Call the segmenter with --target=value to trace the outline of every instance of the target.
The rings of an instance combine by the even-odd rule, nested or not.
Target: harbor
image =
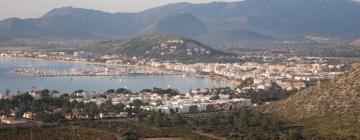
[[[150,70],[146,70],[132,69],[126,68],[126,70],[119,70],[115,68],[106,68],[103,70],[85,70],[72,68],[67,71],[63,71],[49,70],[37,70],[33,68],[20,68],[12,70],[12,73],[22,76],[39,77],[63,77],[84,76],[126,76],[147,75],[181,75],[183,74],[178,72],[168,71]]]
[[[19,91],[28,91],[34,89],[51,89],[66,93],[81,89],[88,91],[93,91],[98,92],[105,91],[109,89],[125,88],[135,92],[144,89],[152,89],[153,87],[164,88],[173,88],[179,90],[180,93],[186,93],[191,89],[221,87],[233,87],[237,84],[233,81],[222,78],[216,78],[200,75],[177,72],[177,71],[163,73],[161,70],[153,68],[147,68],[140,66],[130,66],[124,69],[124,66],[115,67],[109,67],[107,75],[105,75],[105,66],[88,64],[71,63],[58,61],[32,60],[30,59],[5,58],[7,59],[0,59],[0,92],[5,92],[8,88],[12,93],[16,93]],[[38,75],[33,76],[37,71]],[[81,71],[85,72],[80,74],[79,73]],[[112,71],[117,71],[117,73],[111,72]],[[146,70],[150,70],[147,72],[143,72]],[[92,74],[94,73],[99,73],[96,75]],[[27,70],[26,73],[22,71]]]

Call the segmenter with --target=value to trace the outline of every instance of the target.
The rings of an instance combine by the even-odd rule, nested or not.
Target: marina
[[[88,70],[78,69],[72,68],[67,71],[59,72],[61,71],[51,70],[37,70],[33,68],[21,68],[12,70],[12,73],[23,76],[40,77],[63,77],[84,76],[127,76],[148,75],[180,75],[182,74],[178,72],[168,71],[164,71],[158,70],[154,68],[150,69],[151,68],[132,67],[129,67],[125,66],[127,67],[122,67],[123,71],[115,68],[106,68],[103,70]]]
[[[186,74],[168,73],[138,73],[143,70],[131,71],[127,71],[131,74],[115,75],[105,75],[99,76],[81,75],[63,76],[72,71],[79,70],[97,72],[105,71],[106,67],[101,65],[70,63],[69,62],[53,61],[35,60],[11,58],[0,58],[0,93],[4,93],[8,89],[12,93],[23,92],[35,89],[47,89],[56,90],[65,93],[70,93],[76,90],[82,89],[83,90],[99,92],[103,92],[109,89],[125,88],[136,92],[145,89],[150,89],[154,87],[163,88],[174,88],[178,90],[182,93],[186,93],[191,89],[221,87],[232,87],[236,84],[231,81],[220,78],[215,78],[217,79]],[[14,73],[14,70],[18,70],[21,69],[61,74],[58,76],[38,76],[28,75],[28,73],[19,74]],[[126,69],[125,67],[114,67],[119,71]]]

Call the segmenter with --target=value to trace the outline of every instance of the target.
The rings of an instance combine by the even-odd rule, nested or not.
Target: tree
[[[131,91],[123,88],[118,88],[118,90],[117,88],[115,92],[119,94],[128,94],[133,93]]]
[[[216,112],[215,114],[211,114],[207,120],[207,129],[210,131],[215,131],[219,125],[219,120],[220,120],[218,115]]]
[[[6,89],[5,92],[5,94],[10,94],[11,93],[10,89]]]
[[[240,110],[236,113],[238,114],[235,120],[236,127],[239,128],[248,128],[249,126],[249,122],[248,120],[250,117],[249,111],[245,109],[241,109],[243,110]]]
[[[252,85],[254,81],[253,78],[246,78],[245,80],[241,81],[240,85],[237,86],[237,88],[241,89],[248,86]]]
[[[210,100],[220,100],[220,98],[219,94],[215,94],[217,95],[211,97]]]
[[[176,126],[182,125],[186,124],[186,121],[182,115],[178,113],[177,112],[174,116],[173,120],[171,121],[173,121],[173,125]]]
[[[286,139],[291,140],[295,140],[304,139],[301,134],[300,130],[299,129],[295,129],[293,130],[289,130],[289,133]]]
[[[108,112],[112,112],[119,113],[123,111],[125,106],[124,105],[120,103],[115,105],[113,104],[112,103],[109,99],[108,101],[107,101],[100,106],[100,111]]]
[[[138,140],[139,138],[138,134],[136,132],[132,131],[128,131],[122,134],[124,140]]]
[[[115,93],[115,90],[114,89],[110,89],[106,91],[106,94],[111,94]]]
[[[86,112],[89,116],[90,117],[92,118],[96,116],[99,112],[98,106],[94,103],[92,102],[88,102],[90,103],[85,104],[85,110]]]

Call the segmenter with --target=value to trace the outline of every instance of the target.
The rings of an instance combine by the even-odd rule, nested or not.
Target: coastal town
[[[145,111],[151,111],[166,114],[172,114],[179,113],[183,114],[200,113],[220,111],[227,111],[242,108],[254,107],[254,105],[251,101],[251,99],[239,98],[235,96],[244,91],[240,90],[236,91],[227,88],[207,89],[201,89],[191,90],[185,94],[180,94],[177,90],[171,89],[161,89],[157,88],[151,89],[144,89],[137,94],[125,89],[122,88],[114,90],[109,90],[103,93],[90,92],[81,90],[75,91],[71,94],[61,94],[57,91],[45,90],[36,90],[28,92],[24,94],[0,94],[0,100],[18,100],[19,98],[33,102],[47,100],[66,100],[62,102],[73,104],[76,106],[69,108],[64,105],[56,107],[46,111],[47,115],[59,114],[63,115],[63,119],[68,120],[95,119],[122,118],[130,118],[138,116],[140,112],[134,111],[136,108]],[[24,124],[37,117],[39,112],[34,112],[33,105],[29,108],[25,109],[13,108],[8,108],[0,112],[2,122],[6,124]],[[109,110],[103,109],[104,105],[109,105],[116,109]],[[93,110],[88,110],[87,107],[93,105]],[[41,112],[45,110],[40,110]]]
[[[239,82],[239,85],[233,89],[229,88],[217,88],[191,89],[186,93],[180,93],[175,89],[145,89],[137,93],[122,88],[114,90],[109,90],[103,93],[88,91],[78,90],[69,95],[61,93],[57,91],[32,90],[21,95],[6,93],[0,94],[0,100],[10,100],[19,96],[23,96],[28,95],[31,100],[39,100],[50,97],[57,99],[64,99],[68,102],[82,105],[81,107],[64,110],[63,105],[48,111],[49,114],[60,113],[65,120],[90,119],[125,118],[137,116],[139,112],[134,110],[135,108],[145,111],[153,111],[165,114],[172,114],[176,113],[187,114],[198,113],[233,110],[233,109],[255,107],[260,104],[252,101],[249,96],[242,96],[248,94],[253,91],[268,91],[278,87],[281,91],[297,91],[334,77],[342,73],[348,64],[330,58],[310,57],[287,57],[284,55],[262,56],[263,60],[259,62],[231,63],[201,63],[187,64],[176,62],[158,61],[150,59],[115,55],[104,55],[96,59],[93,53],[89,52],[75,52],[71,53],[61,52],[29,51],[1,51],[0,58],[6,58],[31,59],[53,61],[63,61],[71,63],[81,63],[99,65],[105,66],[103,70],[81,70],[73,68],[66,72],[62,73],[55,71],[47,71],[35,70],[32,68],[22,68],[13,70],[14,74],[26,76],[40,76],[44,77],[67,76],[120,76],[134,74],[183,74],[222,78]],[[6,124],[17,124],[25,123],[30,119],[37,115],[36,112],[31,112],[30,107],[26,110],[19,110],[15,108],[10,108],[6,111],[0,112],[2,122]],[[105,104],[112,106],[120,106],[117,110],[105,110],[100,108]],[[86,105],[93,105],[96,111],[92,112],[86,111]],[[238,56],[244,58],[251,56]],[[267,104],[271,102],[266,102],[262,104]]]
[[[0,8],[0,140],[309,140],[360,140],[360,0],[130,0],[81,0],[41,1],[1,0]]]
[[[29,51],[0,51],[0,60],[9,60],[44,61],[45,67],[20,64],[11,66],[8,74],[24,78],[39,78],[48,79],[65,77],[71,85],[74,77],[100,77],[105,78],[108,84],[112,81],[116,81],[115,88],[102,91],[85,90],[80,88],[72,92],[64,92],[51,89],[39,89],[34,86],[29,90],[13,92],[8,89],[0,92],[0,129],[24,128],[45,127],[60,127],[64,125],[72,128],[97,123],[99,127],[124,123],[127,125],[117,125],[127,128],[128,125],[144,125],[144,127],[150,127],[154,125],[160,128],[166,128],[173,125],[193,126],[189,129],[196,134],[209,137],[203,133],[214,126],[210,125],[203,126],[201,131],[195,130],[200,128],[204,116],[211,116],[205,119],[208,125],[215,121],[219,124],[222,120],[231,120],[224,123],[232,124],[240,119],[234,118],[241,118],[239,125],[246,127],[252,119],[259,119],[259,114],[249,114],[248,110],[255,110],[274,105],[279,101],[283,100],[313,86],[317,86],[344,73],[356,59],[347,58],[299,56],[286,53],[272,53],[266,52],[262,54],[243,53],[230,57],[235,61],[223,62],[196,62],[190,63],[173,60],[164,60],[140,56],[136,57],[112,54],[98,56],[91,52],[80,51],[60,52],[37,50]],[[152,89],[143,89],[139,91],[132,91],[127,88],[126,81],[121,80],[123,75],[129,77],[138,75],[148,76],[181,75],[177,78],[195,77],[202,79],[210,79],[231,82],[226,86],[206,86],[206,88],[189,88],[186,92],[180,91],[166,83],[167,89],[158,88],[154,86]],[[73,64],[59,69],[49,67],[46,62]],[[261,126],[275,123],[277,127],[278,120],[261,120]],[[195,55],[196,49],[186,51],[188,56]],[[210,54],[212,52],[205,52],[198,50],[202,53]],[[231,113],[233,116],[222,115]],[[225,118],[218,120],[219,116]],[[176,52],[172,49],[171,54]]]

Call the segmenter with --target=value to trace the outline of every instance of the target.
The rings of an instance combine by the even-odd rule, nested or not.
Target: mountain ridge
[[[31,39],[43,38],[44,37],[62,38],[72,34],[75,39],[78,35],[79,38],[96,37],[109,39],[110,38],[127,38],[139,35],[159,22],[165,20],[169,20],[169,17],[184,13],[194,16],[206,26],[209,32],[204,32],[196,33],[192,36],[187,35],[197,26],[186,28],[181,29],[184,32],[174,31],[169,34],[182,35],[196,39],[209,33],[237,30],[248,30],[276,38],[287,39],[303,39],[308,35],[327,35],[353,39],[360,38],[360,32],[358,26],[360,23],[360,5],[356,2],[349,0],[306,0],[302,1],[294,0],[246,0],[238,2],[216,2],[203,4],[181,3],[170,4],[134,13],[110,13],[97,10],[91,10],[82,8],[66,7],[53,9],[40,18],[26,19],[9,19],[15,22],[10,24],[6,20],[0,21],[0,34],[12,36],[12,39],[22,38],[22,34]],[[170,19],[173,24],[168,27],[174,27],[176,19]],[[211,43],[224,42],[223,40],[217,39]],[[233,38],[240,37],[235,35]]]
[[[165,18],[156,22],[148,27],[144,32],[147,34],[173,34],[178,35],[184,37],[188,37],[193,38],[208,32],[206,25],[201,22],[198,18],[190,14],[184,13],[180,13],[182,14],[178,14],[171,16]],[[188,28],[185,30],[183,29]]]

